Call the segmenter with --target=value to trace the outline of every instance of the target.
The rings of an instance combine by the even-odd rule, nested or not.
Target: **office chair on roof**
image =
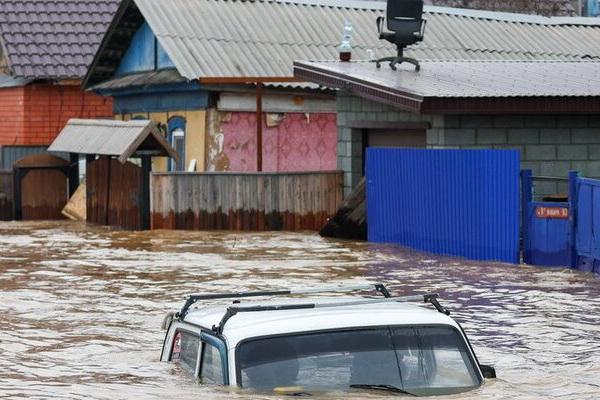
[[[420,65],[416,59],[404,57],[403,52],[405,47],[423,40],[426,22],[423,18],[423,0],[387,0],[387,29],[392,32],[383,32],[383,25],[384,17],[377,17],[377,25],[379,38],[390,42],[397,45],[398,56],[386,57],[375,60],[377,68],[380,68],[382,62],[390,61],[390,66],[392,70],[396,70],[396,65],[405,62],[415,65],[416,72],[420,69]]]

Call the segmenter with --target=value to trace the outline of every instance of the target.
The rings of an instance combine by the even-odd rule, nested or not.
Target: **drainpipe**
[[[257,82],[256,85],[256,134],[257,156],[257,172],[262,172],[262,123],[262,102],[263,86],[262,82]]]

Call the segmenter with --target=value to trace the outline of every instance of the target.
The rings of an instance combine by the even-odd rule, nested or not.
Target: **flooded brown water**
[[[600,399],[600,277],[573,271],[471,262],[416,253],[392,246],[323,239],[312,233],[267,233],[253,234],[157,231],[141,233],[120,232],[73,223],[0,223],[0,397],[38,399],[137,399],[258,398],[254,394],[203,386],[188,378],[173,365],[158,362],[164,333],[159,328],[165,312],[179,308],[184,295],[193,292],[239,290],[383,280],[397,295],[436,290],[468,333],[481,362],[495,364],[499,378],[476,391],[448,398],[475,399]],[[352,398],[389,398],[389,394],[353,393]],[[348,398],[348,394],[334,393],[326,398]]]

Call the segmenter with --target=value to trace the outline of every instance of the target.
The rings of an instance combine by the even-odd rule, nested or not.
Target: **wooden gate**
[[[142,169],[129,161],[122,165],[118,160],[105,157],[87,162],[86,177],[87,191],[86,195],[87,211],[87,221],[101,225],[118,226],[123,229],[134,230],[143,230],[140,205],[140,198]]]
[[[68,200],[68,186],[69,162],[61,158],[46,153],[42,153],[25,157],[14,164],[14,186],[15,220],[38,220],[65,219],[61,212]]]

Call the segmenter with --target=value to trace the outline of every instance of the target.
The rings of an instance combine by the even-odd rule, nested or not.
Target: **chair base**
[[[404,62],[412,64],[415,66],[415,71],[420,71],[420,64],[416,59],[407,57],[399,56],[391,56],[389,57],[385,57],[372,61],[375,62],[377,68],[381,68],[381,63],[384,62],[389,61],[390,68],[395,71],[398,68],[395,66]]]

